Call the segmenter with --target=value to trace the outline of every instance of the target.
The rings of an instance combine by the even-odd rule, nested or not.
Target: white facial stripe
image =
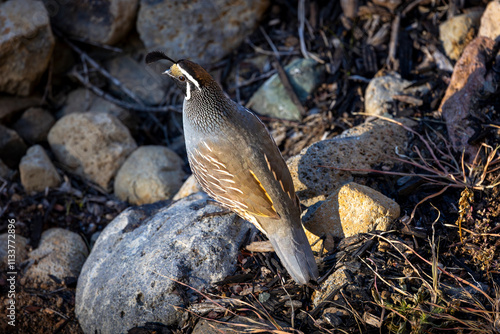
[[[182,74],[191,82],[200,90],[201,90],[199,83],[188,73],[178,65],[178,67]]]
[[[190,89],[191,91],[190,84],[189,82],[188,82],[186,82],[186,100],[189,100],[191,96]]]

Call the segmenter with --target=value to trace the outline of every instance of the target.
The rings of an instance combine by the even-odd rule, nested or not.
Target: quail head
[[[187,155],[192,172],[201,186],[212,198],[252,223],[268,237],[281,261],[294,280],[300,284],[306,284],[311,280],[317,280],[318,270],[311,248],[301,224],[299,200],[295,193],[292,178],[285,162],[278,148],[263,123],[250,111],[226,97],[221,88],[209,74],[199,65],[188,60],[173,61],[161,52],[150,52],[145,59],[148,64],[164,58],[174,63],[165,73],[170,76],[185,95],[183,106],[183,124]]]

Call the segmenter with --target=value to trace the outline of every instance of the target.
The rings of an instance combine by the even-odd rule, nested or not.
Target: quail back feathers
[[[213,198],[245,219],[251,222],[268,237],[281,261],[294,280],[300,284],[306,284],[311,280],[316,280],[318,276],[318,269],[310,246],[300,221],[300,203],[295,193],[292,178],[285,162],[273,139],[262,122],[253,113],[225,96],[221,88],[209,74],[199,65],[188,60],[174,61],[160,52],[152,52],[147,55],[145,62],[149,63],[165,58],[174,64],[166,72],[185,94],[183,109],[183,123],[187,154],[192,172],[203,189]]]

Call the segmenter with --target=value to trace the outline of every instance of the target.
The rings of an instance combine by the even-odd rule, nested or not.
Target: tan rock
[[[486,9],[481,18],[481,22],[478,35],[487,37],[493,40],[499,41],[500,33],[500,26],[499,22],[500,14],[500,1],[496,0],[497,1],[492,1],[488,3]]]
[[[362,124],[346,131],[342,134],[334,138],[317,142],[302,150],[301,153],[291,158],[287,161],[293,180],[295,189],[302,203],[308,206],[325,199],[339,185],[353,180],[353,172],[344,169],[370,169],[377,165],[381,165],[385,167],[393,167],[394,161],[390,157],[396,157],[396,147],[404,148],[408,138],[406,129],[399,125],[381,120]],[[403,119],[396,119],[410,127],[414,122]],[[356,172],[361,175],[364,173]]]
[[[471,12],[455,16],[440,24],[439,29],[439,37],[449,58],[456,60],[460,58],[460,56],[465,48],[475,37],[482,13],[482,11],[471,11]]]
[[[108,113],[116,117],[126,126],[130,129],[137,127],[137,120],[135,120],[130,111],[124,109],[96,95],[90,91],[83,88],[78,88],[68,94],[65,104],[62,110],[63,115],[68,115],[72,113],[79,112]]]
[[[170,198],[178,191],[182,184],[185,174],[182,168],[183,164],[182,160],[174,151],[162,146],[141,146],[130,155],[118,171],[114,184],[114,191],[116,196],[122,200],[138,205],[152,203]]]
[[[21,182],[27,193],[43,191],[46,188],[56,187],[60,185],[61,179],[54,166],[41,145],[34,145],[28,149],[27,154],[22,159],[19,167]]]
[[[26,96],[30,94],[47,68],[55,42],[51,29],[48,13],[41,1],[18,0],[0,3],[0,74],[0,91],[12,94]]]
[[[48,141],[58,160],[69,170],[88,179],[106,189],[110,180],[114,177],[117,171],[128,156],[137,146],[128,129],[115,117],[109,114],[101,113],[73,113],[62,118],[53,126],[48,135]]]
[[[190,175],[183,184],[179,190],[175,195],[173,198],[174,201],[188,196],[194,193],[198,192],[203,191],[201,187],[194,177],[194,175]]]
[[[32,265],[28,267],[25,276],[30,282],[42,282],[50,285],[53,281],[48,275],[52,275],[62,280],[66,277],[78,277],[81,269],[88,255],[88,250],[86,245],[82,238],[76,233],[60,228],[52,228],[42,233],[39,247],[29,253],[29,259],[33,261]]]
[[[429,92],[430,88],[428,84],[415,87],[407,88],[413,84],[412,82],[401,78],[398,73],[391,74],[379,77],[373,78],[368,85],[365,94],[365,112],[370,115],[383,115],[391,111],[394,100],[393,95],[407,95],[418,98]]]
[[[399,217],[400,211],[399,205],[391,199],[368,187],[351,182],[341,187],[327,198],[317,209],[304,224],[308,238],[311,244],[323,235],[327,237],[325,241],[325,249],[332,250],[333,246],[333,241],[332,237],[343,238],[353,236],[360,233],[366,233],[375,230],[379,230],[386,231],[389,227],[393,220]],[[321,247],[321,241],[313,247],[313,250],[319,251]]]

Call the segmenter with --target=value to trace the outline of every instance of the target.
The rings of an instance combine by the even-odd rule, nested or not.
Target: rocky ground
[[[0,2],[0,282],[1,332],[36,333],[224,333],[259,332],[288,333],[435,333],[439,332],[500,333],[500,119],[499,1],[319,1],[253,0],[237,2],[217,0],[196,2],[188,6],[169,1],[72,2],[19,0]],[[234,214],[224,212],[203,193],[191,177],[182,139],[182,96],[175,86],[160,74],[169,64],[145,65],[144,58],[149,50],[164,50],[171,58],[190,58],[203,64],[233,99],[255,111],[270,130],[288,163],[303,210],[302,220],[318,262],[321,276],[318,282],[299,288],[288,275],[260,232]],[[15,234],[15,262],[9,261],[9,247]],[[8,324],[13,314],[15,327]]]

